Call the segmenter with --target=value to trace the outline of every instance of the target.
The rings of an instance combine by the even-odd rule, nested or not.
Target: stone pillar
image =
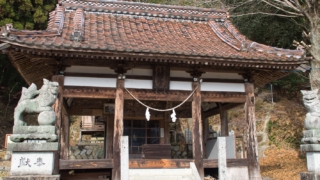
[[[319,141],[320,137],[320,124],[318,120],[320,116],[318,112],[319,110],[318,111],[317,101],[319,101],[319,97],[317,96],[318,90],[315,90],[311,91],[301,91],[303,95],[303,100],[304,104],[308,111],[306,115],[305,122],[305,126],[306,130],[303,131],[302,145],[300,145],[300,150],[306,152],[307,160],[307,166],[308,172],[301,172],[300,175],[301,180],[320,180],[320,145]]]

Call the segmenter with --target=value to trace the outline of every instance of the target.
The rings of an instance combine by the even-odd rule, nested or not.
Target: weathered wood
[[[107,159],[112,159],[113,157],[113,138],[114,128],[113,130],[114,126],[114,119],[113,115],[108,115],[106,116],[107,120],[107,127],[106,134],[107,132],[106,137],[106,155]]]
[[[134,96],[140,100],[157,101],[184,101],[190,94],[190,92],[186,91],[173,90],[166,92],[162,91],[158,91],[137,89],[128,89]],[[64,89],[64,97],[69,98],[88,98],[109,99],[114,99],[116,90],[113,88],[86,87],[76,87],[66,86]],[[201,101],[204,102],[220,102],[241,103],[245,103],[245,93],[235,92],[202,92]],[[133,100],[132,96],[126,92],[124,94],[124,99],[129,100]],[[188,100],[191,101],[191,99]]]
[[[213,108],[202,113],[202,118],[207,118],[215,115],[220,113],[220,108],[219,106],[214,108]],[[228,103],[226,104],[222,104],[223,109],[228,110],[236,107],[242,104],[243,103]]]
[[[227,110],[225,109],[224,108],[221,103],[219,103],[220,117],[221,134],[221,136],[228,136],[228,119]]]
[[[61,143],[61,142],[64,144],[59,144],[64,147],[65,147],[65,141],[61,141],[61,121],[63,100],[63,95],[64,89],[63,91],[64,83],[64,77],[59,75],[55,75],[51,77],[53,82],[58,82],[59,84],[59,89],[58,87],[59,92],[58,97],[54,105],[54,110],[56,114],[57,118],[55,126],[56,126],[56,133],[58,137],[58,142]],[[55,154],[54,158],[55,158],[53,174],[59,174],[59,163],[60,155],[60,151],[61,150],[55,152]]]
[[[118,79],[117,81],[117,85],[115,103],[114,125],[113,144],[113,155],[114,167],[112,171],[112,179],[115,180],[120,180],[121,178],[121,168],[120,147],[121,137],[123,134],[123,117],[124,91],[124,80],[122,79]]]
[[[172,122],[170,115],[171,112],[167,111],[166,110],[164,117],[164,144],[169,144],[170,142],[170,127],[169,123]],[[172,103],[171,101],[167,101],[166,104],[166,109],[170,108],[172,107]]]
[[[110,159],[89,159],[71,160],[64,160],[60,159],[59,164],[59,168],[60,170],[75,169],[98,169],[113,168],[113,161]]]
[[[170,80],[170,66],[164,65],[157,65],[153,67],[153,90],[165,91],[169,90]]]
[[[258,157],[258,146],[256,132],[255,106],[254,105],[255,103],[254,88],[252,83],[245,83],[246,97],[245,112],[245,116],[247,127],[247,152],[248,166],[249,176],[251,180],[260,180],[261,178],[260,171],[260,167]]]
[[[129,168],[132,169],[137,169],[160,168],[189,168],[190,166],[190,162],[194,162],[193,160],[189,159],[130,159],[129,162]]]
[[[197,88],[194,93],[193,95],[192,108],[192,131],[193,157],[195,161],[195,164],[200,175],[201,179],[204,179],[203,157],[203,141],[202,132],[201,113],[201,96],[200,83],[198,82],[194,82],[193,81],[192,86],[193,89]]]
[[[149,159],[170,159],[171,157],[171,145],[169,144],[146,144],[142,145],[142,152],[144,156],[144,158]]]
[[[62,115],[61,133],[60,151],[60,159],[68,159],[69,143],[69,117],[65,108],[65,106],[63,106]]]
[[[206,144],[207,140],[209,137],[209,123],[208,118],[206,118],[202,121],[203,125],[203,152],[204,150],[203,155],[203,157],[207,157]]]
[[[102,172],[75,172],[70,174],[69,171],[63,171],[59,174],[61,174],[61,179],[64,180],[101,180],[101,177],[110,176],[111,174],[110,172],[106,172],[102,170],[100,171]]]
[[[248,160],[246,159],[227,159],[227,167],[231,167],[246,166],[248,165]],[[218,160],[216,159],[205,159],[203,160],[204,168],[218,168]]]

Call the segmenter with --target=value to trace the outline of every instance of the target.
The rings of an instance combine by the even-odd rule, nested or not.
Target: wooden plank
[[[258,146],[256,132],[255,106],[254,105],[255,103],[254,88],[252,83],[245,83],[246,97],[245,112],[245,116],[247,128],[247,155],[248,163],[249,178],[252,179],[261,179],[260,171],[260,167],[258,157]]]
[[[183,101],[190,95],[191,91],[185,91],[173,90],[166,92],[162,91],[158,91],[143,89],[128,89],[134,96],[140,100],[159,101]],[[88,98],[109,99],[114,99],[116,90],[113,88],[89,87],[79,87],[66,86],[64,89],[64,97],[69,98]],[[235,92],[202,92],[201,101],[204,102],[222,102],[241,103],[245,103],[245,93]],[[129,100],[133,100],[133,97],[129,93],[125,92],[124,95],[124,99]],[[188,100],[191,101],[191,99]]]
[[[201,112],[201,96],[200,83],[198,82],[193,82],[192,85],[192,89],[198,88],[194,92],[193,96],[192,107],[192,141],[193,147],[192,145],[193,151],[193,157],[195,160],[195,164],[199,173],[201,179],[204,179],[203,157],[203,142],[202,131]]]
[[[145,158],[148,159],[170,159],[171,157],[171,145],[169,144],[145,144],[143,145],[142,146],[142,152]]]
[[[59,164],[59,168],[60,170],[75,169],[100,169],[113,168],[113,163],[112,159],[90,159],[72,160],[64,160],[60,159]]]
[[[112,171],[112,180],[120,180],[121,178],[121,168],[120,147],[121,137],[123,134],[123,116],[124,92],[123,94],[124,88],[124,80],[122,79],[118,79],[117,81],[117,85],[115,103],[114,125],[113,144],[113,155],[114,167]]]
[[[54,110],[56,114],[57,118],[55,126],[56,126],[56,133],[58,137],[58,141],[60,144],[60,149],[64,149],[67,147],[65,147],[66,145],[64,140],[61,140],[61,132],[62,112],[63,99],[63,95],[64,89],[63,91],[64,83],[64,76],[59,75],[55,75],[51,77],[53,82],[57,82],[59,83],[59,87],[58,89],[59,93],[55,103],[53,106],[54,106]],[[55,154],[54,159],[55,157],[54,163],[54,167],[53,174],[59,174],[59,164],[60,154],[60,150],[53,153]]]
[[[228,118],[227,111],[222,105],[222,103],[219,103],[220,117],[221,134],[221,136],[228,136]]]
[[[248,160],[246,159],[227,159],[227,167],[235,167],[244,166],[248,166]],[[218,160],[216,159],[205,159],[204,158],[203,163],[204,168],[218,168]]]
[[[112,174],[109,172],[74,172],[70,174],[69,171],[63,171],[59,173],[61,174],[61,180],[101,180],[101,176],[102,177],[110,176]]]
[[[190,166],[190,162],[194,162],[194,160],[190,159],[133,159],[129,160],[129,168],[132,169],[137,169],[160,168],[189,168]]]
[[[106,155],[107,159],[112,159],[113,157],[113,137],[114,129],[113,131],[114,125],[114,119],[113,115],[107,115],[107,127],[106,134],[107,132],[106,137]]]

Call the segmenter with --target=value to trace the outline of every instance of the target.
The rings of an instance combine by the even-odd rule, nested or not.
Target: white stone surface
[[[249,180],[248,167],[246,166],[242,166],[238,167],[228,167],[227,169],[228,179],[233,180]]]
[[[129,149],[128,144],[129,144],[128,140],[128,136],[121,136],[121,142],[120,146],[121,152],[120,151],[121,159],[121,180],[128,180],[129,178]]]
[[[177,169],[130,169],[129,172],[129,180],[201,180],[200,176],[193,162],[190,163],[190,168],[182,169],[183,168]]]
[[[218,159],[219,175],[219,180],[227,180],[227,171],[226,154],[226,137],[218,137]]]
[[[52,152],[13,152],[12,154],[11,167],[11,175],[19,176],[24,175],[51,175],[53,171],[54,163],[54,153]]]
[[[308,171],[316,172],[320,172],[320,152],[308,152],[306,153],[307,159],[307,165]]]

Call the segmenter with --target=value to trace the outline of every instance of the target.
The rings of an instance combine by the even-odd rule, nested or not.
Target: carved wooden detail
[[[161,90],[165,91],[169,90],[170,78],[170,67],[168,66],[154,66],[153,71],[153,89],[156,90]]]
[[[106,99],[115,99],[115,88],[109,88],[87,87],[73,87],[69,86],[64,88],[64,97],[71,98],[83,98]],[[130,89],[130,91],[136,98],[140,100],[153,101],[166,101],[179,102],[183,101],[190,95],[191,91],[167,91],[169,92],[161,91],[156,92],[152,90],[146,90]],[[202,102],[222,102],[241,103],[245,102],[245,97],[246,99],[245,93],[235,92],[201,92]],[[129,100],[133,100],[132,96],[126,92],[124,94],[124,99]],[[191,102],[191,99],[187,100]]]

